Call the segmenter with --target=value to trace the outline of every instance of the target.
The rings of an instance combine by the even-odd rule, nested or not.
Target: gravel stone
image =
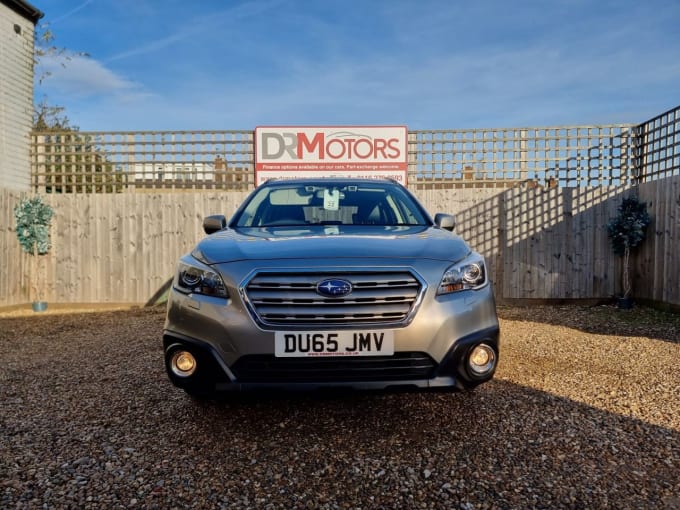
[[[501,361],[495,379],[469,393],[371,393],[231,396],[217,401],[197,402],[172,386],[164,372],[161,343],[164,309],[148,309],[127,311],[0,317],[0,402],[0,508],[179,508],[351,509],[412,508],[440,509],[571,508],[680,508],[680,373],[675,365],[680,356],[680,316],[640,307],[626,313],[609,306],[566,307],[500,308],[502,335]]]

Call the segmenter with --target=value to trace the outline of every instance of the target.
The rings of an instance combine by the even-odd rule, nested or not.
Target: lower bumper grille
[[[231,368],[238,382],[249,383],[258,383],[351,382],[397,380],[418,380],[432,378],[437,365],[426,353],[400,352],[390,356],[376,356],[356,358],[278,358],[272,355],[249,355],[241,357]]]

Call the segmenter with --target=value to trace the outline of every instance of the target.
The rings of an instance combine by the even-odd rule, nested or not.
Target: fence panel
[[[55,251],[52,261],[55,278],[55,300],[62,302],[144,302],[173,275],[176,262],[180,255],[190,250],[203,235],[202,220],[205,215],[221,213],[230,214],[245,196],[243,192],[216,193],[89,195],[67,197],[55,195],[50,197],[57,213],[55,217],[55,230],[61,234],[58,244],[62,249]],[[56,270],[63,265],[65,270]]]
[[[26,266],[30,261],[29,256],[23,253],[18,241],[15,227],[14,208],[25,195],[20,193],[0,188],[0,259],[3,265],[0,275],[0,306],[20,304],[30,302],[32,298],[29,294],[30,290],[29,273]]]
[[[666,303],[680,304],[680,175],[676,175],[643,183],[639,187],[640,200],[647,203],[652,221],[648,228],[647,238],[636,253],[635,268],[633,275],[634,294],[638,297]]]
[[[161,189],[174,191],[223,189],[234,190],[250,189],[253,185],[253,133],[249,131],[145,132],[91,132],[64,131],[44,133],[37,132],[32,134],[32,180],[35,191],[45,193],[101,193],[144,192]]]
[[[574,187],[620,185],[628,182],[635,175],[632,169],[634,125],[618,125],[429,131],[416,130],[409,133],[409,184],[414,189],[487,188],[509,188],[523,182],[528,187]],[[254,187],[254,160],[253,133],[249,131],[142,132],[71,132],[33,133],[32,140],[32,180],[35,191],[47,193],[112,193],[163,190],[245,190]]]
[[[426,131],[409,131],[409,186],[431,212],[454,212],[458,218],[457,229],[486,259],[500,299],[606,298],[619,290],[620,261],[610,252],[605,228],[631,184],[650,205],[652,242],[646,242],[635,257],[633,282],[637,296],[680,305],[678,237],[680,226],[680,106],[639,125],[620,125]],[[60,302],[143,302],[171,275],[177,257],[201,236],[201,217],[218,212],[229,213],[254,185],[252,131],[183,131],[179,132],[57,132],[32,134],[32,180],[34,192],[45,193],[56,211],[52,233],[54,240],[47,270],[48,300]],[[21,194],[0,189],[0,254],[7,267],[0,275],[0,306],[30,301],[29,256],[21,253],[14,230],[13,208]]]
[[[64,303],[144,303],[173,273],[176,262],[180,255],[188,251],[202,236],[202,220],[205,215],[222,213],[230,214],[245,196],[245,192],[207,193],[172,194],[115,194],[47,195],[46,200],[55,210],[51,231],[53,248],[48,255],[39,258],[45,263],[44,296],[48,301]],[[13,206],[21,200],[19,195],[0,189],[0,213],[2,221],[0,231],[0,249],[5,266],[0,274],[0,307],[30,302],[28,277],[30,273],[24,269],[31,256],[21,254],[14,227]]]
[[[566,187],[617,186],[640,180],[646,181],[680,174],[680,106],[639,125],[628,124],[445,130],[416,130],[409,132],[409,181],[412,189],[487,188],[509,188],[521,183],[529,187]],[[247,190],[254,186],[254,152],[253,131],[232,130],[228,131],[128,132],[69,132],[33,133],[31,146],[32,162],[32,180],[34,191],[48,193],[99,193],[140,192],[152,190]]]
[[[456,214],[456,231],[469,243],[472,248],[485,256],[491,281],[498,283],[502,281],[502,261],[504,241],[504,190],[488,188],[453,188],[449,189],[417,189],[413,191],[423,204],[433,215],[438,212]]]
[[[620,292],[620,260],[612,253],[606,233],[606,223],[614,216],[623,196],[635,190],[627,187],[571,188],[532,188],[517,187],[509,189],[479,189],[415,190],[421,201],[430,212],[455,212],[458,222],[456,229],[472,246],[486,257],[499,301],[514,299],[605,299]],[[56,210],[52,228],[53,249],[47,257],[46,300],[61,303],[143,303],[172,276],[177,258],[203,236],[201,226],[204,215],[220,213],[230,214],[245,197],[245,192],[226,192],[48,195],[45,200]],[[636,297],[680,305],[680,253],[677,249],[680,232],[680,176],[673,177],[641,184],[637,189],[642,200],[648,202],[653,220],[647,240],[633,259],[634,291]],[[19,194],[0,190],[0,253],[6,265],[0,276],[0,306],[30,302],[27,265],[30,257],[21,253],[14,229],[13,207],[22,198]]]
[[[624,187],[600,187],[596,188],[515,189],[504,192],[506,242],[503,248],[504,272],[502,296],[508,299],[579,299],[607,298],[616,294],[619,287],[618,268],[619,262],[611,251],[605,225],[616,212],[616,207],[620,198],[628,189]]]
[[[631,177],[633,125],[617,125],[479,129],[436,131],[413,131],[409,146],[412,164],[409,170],[409,185],[420,187],[477,187],[508,188],[526,182],[528,186],[559,187],[607,186],[626,184]]]
[[[635,130],[636,145],[633,151],[634,157],[634,164],[642,181],[647,182],[673,176],[680,175],[680,106],[666,112],[638,126]]]

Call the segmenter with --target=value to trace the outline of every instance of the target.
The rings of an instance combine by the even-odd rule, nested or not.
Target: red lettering
[[[393,151],[386,157],[392,158],[396,158],[400,156],[401,152],[401,151],[398,145],[399,141],[399,140],[395,138],[391,138],[388,142],[388,147]]]
[[[347,151],[347,159],[352,159],[353,151],[353,144],[355,141],[355,139],[345,139],[345,143]]]
[[[298,144],[297,145],[297,159],[303,159],[303,149],[305,149],[309,152],[314,152],[316,147],[318,146],[318,155],[319,159],[324,159],[324,137],[323,133],[317,133],[310,142],[305,134],[300,131],[297,135]]]
[[[377,160],[379,153],[382,158],[387,159],[387,156],[385,152],[385,149],[387,145],[387,141],[383,139],[376,139],[374,144],[375,148],[375,156]]]
[[[333,159],[339,159],[345,156],[346,152],[346,147],[342,140],[338,139],[333,139],[328,142],[326,146],[326,152],[329,157]],[[339,152],[337,152],[332,149],[333,145],[339,146]]]
[[[370,140],[366,139],[361,139],[356,142],[354,150],[356,155],[360,159],[366,159],[370,157],[374,154],[374,149],[373,145]],[[362,152],[359,151],[362,144],[368,147]],[[375,143],[379,142],[375,139]]]
[[[323,132],[315,133],[310,140],[309,135],[302,132],[297,133],[296,155],[298,160],[304,161],[306,156],[314,156],[319,160],[331,159],[336,160],[343,159],[350,160],[354,159],[365,160],[371,159],[376,160],[387,160],[399,158],[403,152],[399,138],[384,139],[380,138],[373,139],[365,138],[334,138],[326,141]]]

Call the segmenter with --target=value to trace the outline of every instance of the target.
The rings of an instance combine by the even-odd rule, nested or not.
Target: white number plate
[[[275,357],[320,357],[394,355],[394,338],[393,331],[373,330],[365,331],[319,331],[315,332],[283,331],[275,332]]]

